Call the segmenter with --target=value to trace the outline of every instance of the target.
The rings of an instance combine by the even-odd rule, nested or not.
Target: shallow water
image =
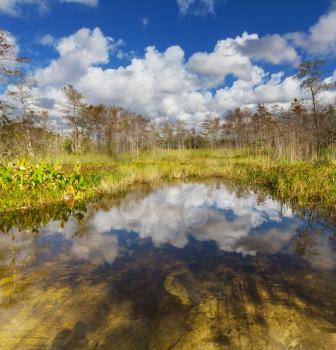
[[[124,200],[105,200],[87,207],[57,209],[52,213],[40,213],[17,215],[1,221],[0,246],[0,350],[51,349],[126,349],[137,350],[200,349],[336,349],[336,228],[317,213],[306,211],[299,216],[289,208],[267,197],[250,192],[238,192],[223,185],[184,184],[165,186],[148,193],[148,190],[131,192]]]

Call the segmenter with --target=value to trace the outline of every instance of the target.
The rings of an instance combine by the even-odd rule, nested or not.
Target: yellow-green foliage
[[[306,161],[289,162],[284,160],[272,160],[262,155],[249,155],[248,150],[240,151],[227,149],[211,150],[200,150],[177,150],[148,152],[142,153],[136,158],[126,154],[121,154],[117,158],[106,155],[71,156],[50,160],[51,165],[44,164],[45,169],[53,168],[55,163],[62,162],[62,169],[60,170],[65,177],[74,173],[82,179],[84,186],[75,190],[75,199],[83,201],[92,199],[98,195],[127,191],[131,185],[139,183],[151,184],[174,180],[193,180],[200,181],[204,179],[219,178],[245,186],[251,186],[256,189],[265,191],[282,200],[289,201],[300,206],[315,206],[326,209],[331,208],[336,205],[336,163],[322,164]],[[24,207],[36,206],[66,199],[64,188],[54,191],[52,186],[47,186],[42,190],[35,191],[33,196],[28,190],[21,193],[17,190],[10,193],[3,186],[0,190],[0,211]],[[80,171],[77,166],[79,159],[81,166]],[[30,164],[35,164],[32,159]],[[29,165],[34,169],[35,165]],[[31,186],[28,181],[27,186]]]
[[[71,199],[76,197],[81,191],[85,191],[88,186],[88,181],[80,174],[80,165],[78,164],[73,168],[71,172],[65,173],[61,166],[57,166],[46,163],[40,162],[29,163],[25,161],[18,161],[4,165],[0,163],[0,192],[1,194],[0,205],[10,209],[11,207],[22,203],[26,205],[34,204],[34,200],[39,201],[52,196],[56,198]]]

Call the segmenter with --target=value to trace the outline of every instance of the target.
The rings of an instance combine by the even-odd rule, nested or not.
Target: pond
[[[1,350],[50,349],[114,349],[118,350],[221,349],[336,349],[336,230],[333,224],[313,211],[304,210],[299,213],[269,197],[248,190],[240,191],[223,184],[190,184],[168,185],[153,189],[135,189],[123,199],[105,199],[85,207],[59,208],[50,213],[36,213],[12,216],[11,221],[2,217],[0,237],[0,345]]]

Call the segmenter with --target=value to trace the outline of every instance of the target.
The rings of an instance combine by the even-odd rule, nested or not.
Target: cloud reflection
[[[200,184],[183,184],[185,185],[166,186],[154,191],[142,199],[126,198],[119,207],[114,206],[109,210],[95,210],[90,206],[87,215],[80,222],[71,216],[66,222],[53,221],[40,228],[40,238],[32,244],[28,236],[14,230],[12,235],[0,235],[0,265],[9,265],[13,260],[13,251],[15,255],[15,264],[24,264],[32,260],[32,255],[38,253],[48,257],[61,255],[85,260],[97,265],[104,263],[112,263],[121,253],[120,235],[127,233],[136,233],[140,239],[150,239],[156,248],[166,244],[183,249],[188,243],[190,234],[198,241],[214,241],[221,250],[245,255],[268,254],[295,254],[295,243],[300,236],[298,228],[307,226],[307,222],[301,220],[293,214],[291,209],[267,197],[263,200],[255,193],[248,191],[239,196],[223,185],[217,187]],[[330,269],[336,268],[336,258],[328,233],[314,236],[314,254],[302,254],[315,268]]]
[[[93,220],[94,231],[102,233],[111,232],[115,230],[121,230],[138,233],[141,238],[151,238],[156,247],[166,243],[182,249],[188,243],[188,235],[192,235],[199,240],[214,240],[220,249],[231,252],[235,251],[253,255],[257,250],[257,244],[251,246],[250,240],[244,241],[243,238],[258,230],[265,231],[265,226],[270,226],[283,222],[285,217],[294,220],[292,211],[288,207],[283,207],[277,202],[267,198],[263,203],[259,202],[258,195],[249,191],[241,198],[231,192],[224,186],[214,188],[203,185],[186,184],[178,186],[165,187],[150,194],[147,198],[132,202],[120,208],[112,208],[109,212],[100,211],[96,214]],[[275,248],[273,237],[283,232],[285,228],[278,225],[278,229],[272,229],[272,235],[268,234],[270,243],[268,250],[266,235],[263,239],[263,251],[273,253]],[[295,233],[295,229],[291,228],[281,239],[277,239],[277,251],[282,248],[281,241],[284,245]]]

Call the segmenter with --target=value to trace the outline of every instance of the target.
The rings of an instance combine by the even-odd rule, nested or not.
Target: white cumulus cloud
[[[278,35],[271,35],[259,38],[257,34],[249,34],[245,32],[240,36],[218,41],[213,52],[208,53],[206,52],[199,52],[192,55],[189,60],[188,65],[190,69],[198,73],[212,77],[214,82],[221,83],[227,74],[232,74],[237,78],[245,80],[251,80],[254,72],[253,67],[252,60],[264,60],[276,64],[287,62],[295,64],[300,60],[295,50],[288,44],[286,40]]]
[[[46,36],[45,40],[47,44],[52,43],[60,56],[52,61],[47,67],[38,69],[34,75],[36,81],[35,92],[54,118],[60,121],[59,128],[64,127],[60,112],[65,101],[60,88],[70,83],[76,86],[86,97],[89,103],[103,103],[109,105],[118,105],[145,116],[159,121],[166,120],[181,120],[190,126],[200,123],[209,115],[216,117],[222,116],[230,109],[240,106],[255,106],[258,102],[273,103],[288,103],[299,94],[298,81],[293,77],[286,77],[281,73],[270,75],[256,64],[256,60],[263,59],[273,60],[277,62],[298,59],[289,49],[272,55],[272,49],[279,51],[278,45],[270,45],[269,49],[265,43],[270,39],[259,38],[256,34],[244,34],[234,39],[229,38],[218,42],[213,51],[209,53],[195,53],[187,60],[183,49],[179,46],[172,46],[161,52],[154,47],[146,48],[144,56],[133,58],[128,65],[115,68],[106,68],[101,66],[109,62],[109,54],[119,56],[118,51],[125,44],[120,40],[116,41],[104,35],[99,28],[92,30],[84,28],[69,36],[59,40]],[[231,86],[219,87],[227,75],[233,75],[236,79]],[[262,49],[257,50],[257,44],[260,40]]]
[[[60,56],[58,59],[52,61],[47,68],[37,70],[35,74],[35,78],[40,86],[52,85],[55,87],[60,87],[64,86],[65,82],[74,83],[85,74],[91,65],[107,63],[109,58],[109,39],[104,36],[99,28],[92,30],[84,28],[74,34],[57,42],[56,48]]]
[[[162,51],[152,46],[145,48],[144,55],[134,57],[126,64],[114,67],[110,67],[110,57],[122,58],[126,63],[130,55],[125,49],[125,44],[121,39],[115,40],[103,34],[99,28],[91,29],[83,28],[67,37],[57,39],[50,35],[43,36],[40,43],[54,47],[58,54],[47,66],[34,71],[31,76],[35,81],[33,92],[44,108],[48,109],[53,119],[55,127],[61,130],[66,128],[62,114],[64,99],[61,88],[68,84],[72,84],[83,93],[88,103],[102,103],[108,105],[118,105],[157,121],[168,120],[172,121],[179,120],[183,121],[189,126],[196,126],[209,115],[215,117],[224,117],[227,111],[237,107],[247,107],[254,108],[259,103],[264,103],[269,106],[276,104],[287,106],[296,97],[305,97],[299,87],[300,83],[296,77],[286,75],[283,71],[283,63],[294,66],[300,62],[299,55],[286,39],[276,34],[263,36],[244,32],[241,36],[219,40],[211,52],[197,52],[186,58],[183,48],[177,45],[169,47]],[[321,100],[328,102],[334,99],[335,91],[329,91],[321,95]],[[264,61],[273,66],[271,74],[262,65]],[[325,79],[332,81],[334,76]]]
[[[292,40],[295,45],[304,49],[313,54],[324,55],[336,55],[336,9],[334,8],[327,13],[322,16],[318,19],[317,23],[310,27],[309,33],[296,32],[287,34],[287,37]]]

